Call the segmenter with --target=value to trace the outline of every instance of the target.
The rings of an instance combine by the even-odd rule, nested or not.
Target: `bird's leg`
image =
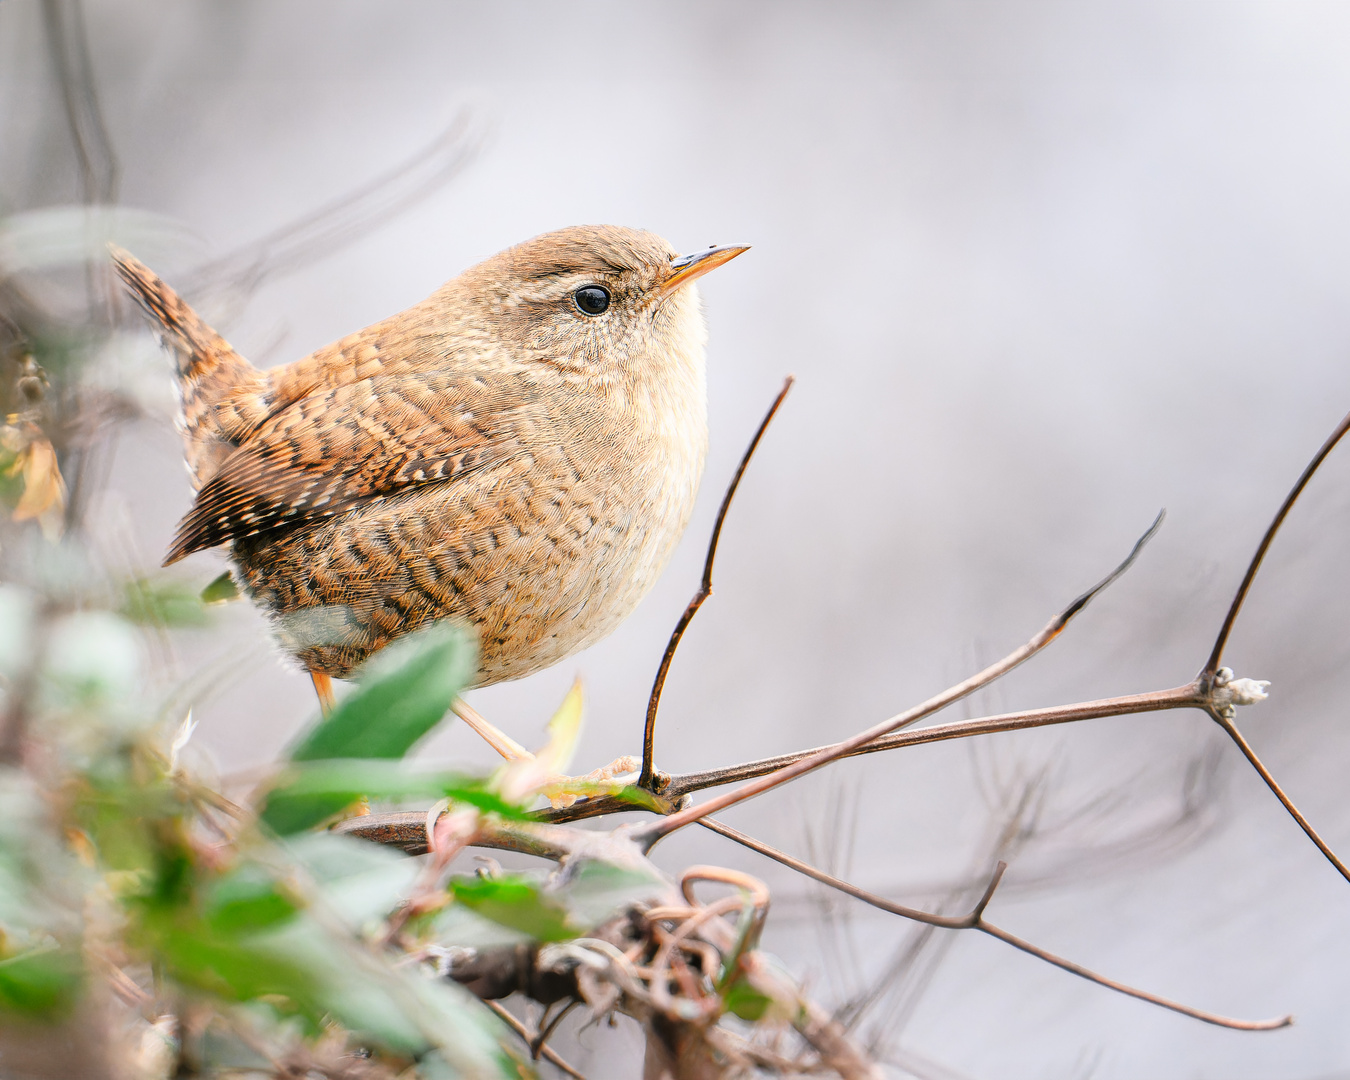
[[[465,701],[457,696],[450,709],[486,741],[495,750],[504,758],[509,761],[533,757],[533,754],[484,718]]]
[[[336,700],[331,676],[315,670],[309,671],[315,691],[318,698],[322,713],[325,718],[331,715],[336,704]]]
[[[616,759],[608,765],[581,776],[554,775],[538,778],[545,781],[541,790],[554,808],[569,806],[586,795],[616,792],[627,786],[628,781],[617,779],[625,774],[638,772],[640,761],[631,755]],[[462,719],[505,759],[511,762],[534,760],[535,755],[484,718],[461,698],[456,698],[451,707],[453,712]]]

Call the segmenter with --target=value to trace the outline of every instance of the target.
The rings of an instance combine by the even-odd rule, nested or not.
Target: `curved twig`
[[[656,821],[634,835],[634,839],[649,846],[661,838],[709,813],[716,812],[754,797],[856,751],[874,740],[925,718],[998,679],[1041,651],[1053,641],[1078,612],[1129,568],[1161,525],[1164,516],[1161,512],[1151,526],[1135,544],[1126,559],[1101,581],[1073,601],[1028,642],[978,673],[931,698],[842,742],[829,747],[725,793]]]
[[[968,915],[951,917],[936,915],[894,903],[813,867],[720,822],[703,817],[699,823],[709,829],[813,879],[881,910],[932,926],[948,929],[974,929],[994,937],[1019,950],[1101,986],[1207,1023],[1238,1030],[1272,1030],[1291,1025],[1292,1016],[1253,1021],[1232,1018],[1190,1007],[1111,979],[1032,944],[984,920],[983,915],[1006,869],[1006,863],[1000,861],[981,899]]]
[[[1326,458],[1350,428],[1350,414],[1347,414],[1313,457],[1281,505],[1258,546],[1232,602],[1218,635],[1209,658],[1202,672],[1202,676],[1212,678],[1220,666],[1223,651],[1243,604],[1268,550],[1294,504]]]
[[[655,726],[660,700],[667,674],[683,635],[702,604],[712,593],[712,574],[715,557],[723,525],[731,503],[743,475],[765,432],[795,381],[793,376],[788,376],[752,438],[725,492],[710,539],[700,585],[673,630],[657,671],[647,707],[644,730],[642,768],[635,785],[646,790],[654,790],[654,744]]]

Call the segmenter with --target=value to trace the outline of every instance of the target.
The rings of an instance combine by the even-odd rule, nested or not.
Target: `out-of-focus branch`
[[[742,477],[765,432],[794,383],[794,377],[788,376],[752,438],[725,492],[714,526],[707,551],[700,587],[691,600],[673,630],[657,671],[647,707],[644,731],[642,765],[636,786],[649,790],[653,789],[654,769],[653,761],[656,718],[665,681],[672,661],[684,633],[704,601],[712,594],[712,575],[715,557],[724,521]]]
[[[698,822],[704,827],[817,881],[884,911],[932,926],[949,929],[974,929],[996,938],[1019,950],[1101,986],[1181,1014],[1221,1027],[1252,1031],[1278,1029],[1292,1024],[1292,1016],[1253,1021],[1232,1018],[1190,1007],[1106,977],[1030,943],[986,921],[984,913],[1006,869],[1006,863],[999,862],[981,898],[970,912],[962,916],[940,916],[891,902],[790,856],[721,822],[704,817]]]
[[[522,1022],[496,1001],[489,1000],[484,1003],[495,1013],[531,1048],[532,1056],[537,1057],[542,1056],[568,1075],[580,1080],[587,1080],[582,1074],[568,1063],[550,1047],[541,1041],[536,1052],[535,1041],[539,1036],[531,1032]]]
[[[1025,644],[987,668],[920,704],[843,741],[696,806],[679,811],[647,826],[643,833],[644,842],[650,844],[703,816],[747,800],[850,754],[876,739],[923,719],[995,681],[1047,647],[1091,600],[1126,571],[1161,525],[1164,515],[1160,513],[1148,530],[1138,540],[1125,560],[1103,579],[1071,603]]]
[[[100,108],[88,45],[82,2],[78,0],[44,0],[42,7],[50,56],[60,85],[67,122],[79,165],[83,202],[107,205],[115,200],[120,169]]]
[[[182,278],[181,289],[186,293],[227,285],[250,296],[267,277],[289,272],[363,237],[444,186],[474,160],[482,144],[482,134],[474,126],[474,115],[467,109],[460,109],[443,132],[409,158],[344,195],[253,242],[197,268]]]

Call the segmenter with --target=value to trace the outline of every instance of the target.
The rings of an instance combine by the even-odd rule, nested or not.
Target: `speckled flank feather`
[[[148,270],[125,253],[115,253],[119,271],[177,350],[188,460],[200,491],[179,528],[165,562],[226,543],[248,593],[273,616],[283,644],[310,670],[344,678],[373,651],[434,619],[455,618],[474,624],[480,636],[480,684],[515,678],[547,666],[608,634],[650,588],[677,542],[692,509],[707,444],[702,315],[694,288],[660,291],[673,272],[670,245],[649,233],[604,226],[560,230],[508,250],[448,282],[425,302],[267,374],[252,368]],[[589,317],[572,300],[577,288],[601,283],[613,298],[603,317]]]

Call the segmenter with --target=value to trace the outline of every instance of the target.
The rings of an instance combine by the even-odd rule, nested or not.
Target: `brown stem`
[[[1210,703],[1197,682],[1173,689],[991,716],[895,733],[877,739],[840,756],[856,756],[917,745],[1098,718],[1192,707],[1205,709]],[[839,743],[707,771],[673,775],[663,790],[665,799],[673,804],[692,792],[763,776],[811,756],[844,745]],[[382,812],[349,819],[336,827],[340,830],[417,853],[426,851],[424,812]],[[548,808],[536,812],[538,820],[554,825],[638,810],[633,802],[613,795],[582,799],[568,807]]]
[[[642,842],[650,844],[709,813],[716,812],[754,797],[852,753],[876,739],[923,719],[998,679],[1047,647],[1062,631],[1071,619],[1099,593],[1126,571],[1161,525],[1164,516],[1160,513],[1126,558],[1111,574],[1073,601],[1028,642],[989,667],[918,705],[833,746],[826,748],[698,805],[679,811],[648,826],[642,831]]]
[[[517,1018],[497,1002],[489,1000],[483,1002],[506,1023],[528,1045],[533,1047],[533,1040],[527,1027]],[[579,1080],[587,1079],[549,1047],[541,1044],[540,1049],[541,1055],[568,1075]]]
[[[1220,665],[1223,651],[1243,604],[1268,550],[1292,507],[1325,459],[1350,428],[1350,414],[1346,415],[1314,456],[1284,500],[1258,546],[1228,611],[1202,675],[1212,678]]]
[[[573,998],[566,1003],[548,1023],[543,1022],[547,1015],[547,1007],[545,1011],[545,1016],[541,1017],[541,1026],[539,1032],[530,1042],[530,1050],[532,1059],[537,1060],[547,1048],[547,1041],[564,1018],[580,1003],[579,999]]]
[[[840,756],[857,756],[917,745],[1000,732],[1013,731],[1090,719],[1191,707],[1203,707],[1208,703],[1197,682],[1173,689],[991,716],[894,733],[875,739]],[[843,742],[708,771],[673,775],[664,793],[672,800],[693,792],[766,775],[814,755],[839,748]]]
[[[1346,880],[1350,882],[1350,870],[1320,836],[1303,814],[1286,794],[1257,754],[1237,728],[1234,722],[1219,711],[1211,708],[1208,713],[1233,741],[1287,811],[1326,858]]]
[[[1193,1008],[1108,978],[1038,947],[992,924],[982,921],[975,928],[1028,954],[1104,987],[1175,1012],[1218,1026],[1237,1030],[1254,1031],[1273,1030],[1289,1026],[1293,1023],[1292,1015],[1262,1020],[1241,1020]]]
[[[715,819],[703,818],[698,823],[704,827],[807,876],[880,909],[920,923],[948,929],[969,929],[977,926],[984,910],[1001,880],[1007,864],[999,862],[979,903],[968,914],[957,916],[946,916],[929,913],[892,902],[835,877],[774,848]]]
[[[699,823],[705,827],[813,879],[881,910],[932,926],[949,929],[974,929],[996,938],[1028,954],[1101,986],[1210,1024],[1240,1030],[1270,1030],[1285,1027],[1292,1023],[1292,1016],[1254,1021],[1231,1018],[1190,1007],[1113,980],[1032,944],[984,920],[983,913],[992,898],[1006,868],[1006,863],[1000,861],[983,895],[971,912],[963,916],[939,916],[894,903],[813,867],[720,822],[703,817]]]
[[[644,730],[642,768],[635,785],[647,790],[653,790],[654,772],[654,740],[656,720],[664,684],[676,651],[684,633],[704,601],[712,594],[712,576],[715,557],[723,525],[731,503],[743,475],[763,436],[794,382],[794,377],[788,376],[752,438],[724,494],[707,550],[701,583],[673,630],[657,671],[647,707]]]

